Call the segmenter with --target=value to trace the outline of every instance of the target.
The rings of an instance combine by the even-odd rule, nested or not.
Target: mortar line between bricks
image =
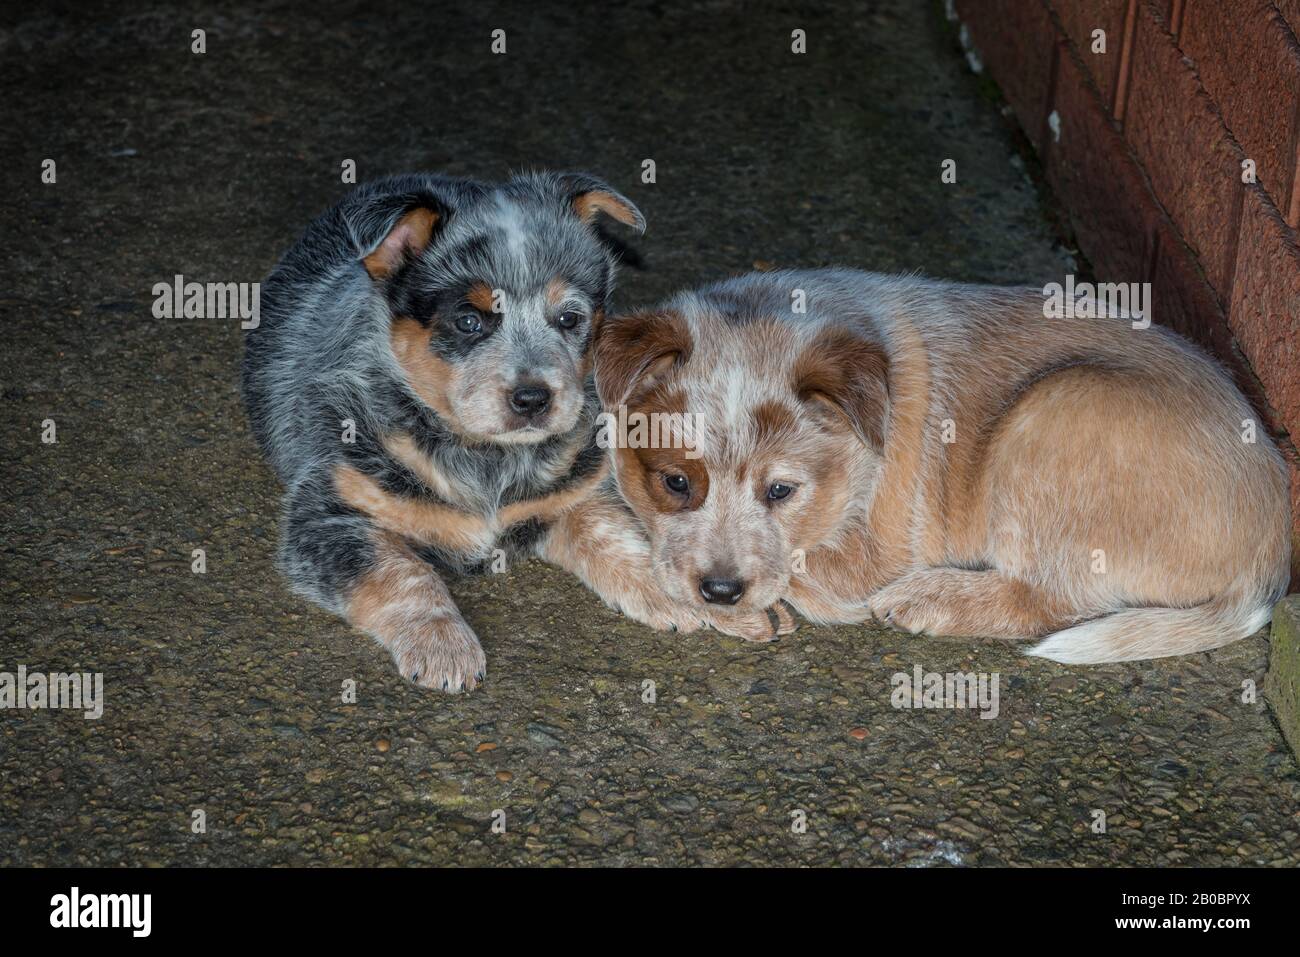
[[[1041,160],[1044,170],[1047,166],[1049,156],[1053,148],[1053,138],[1049,122],[1049,117],[1055,109],[1055,102],[1057,93],[1062,42],[1068,43],[1068,38],[1063,35],[1059,25],[1053,20],[1053,29],[1057,35],[1057,41],[1053,46],[1048,73],[1048,89],[1045,101],[1046,108],[1038,119],[1039,142],[1043,143],[1043,155]]]
[[[1292,165],[1289,188],[1290,195],[1285,217],[1287,224],[1294,229],[1300,229],[1300,90],[1293,97],[1294,114],[1291,129],[1291,141],[1289,145],[1289,154]],[[1279,14],[1279,20],[1287,31],[1291,42],[1293,55],[1300,59],[1300,44],[1294,34],[1290,33],[1290,28]],[[1279,207],[1283,198],[1279,197]]]
[[[1123,128],[1131,79],[1133,50],[1136,40],[1137,6],[1138,0],[1129,0],[1125,18],[1124,33],[1122,38],[1120,67],[1115,90],[1115,100],[1112,106],[1112,115],[1117,123]]]
[[[1240,255],[1240,236],[1245,204],[1246,190],[1243,183],[1243,188],[1236,191],[1233,208],[1230,212],[1227,249],[1228,253],[1228,263],[1224,281],[1223,302],[1225,314],[1230,315],[1233,291],[1235,285],[1238,262]],[[1229,321],[1229,332],[1233,334]]]

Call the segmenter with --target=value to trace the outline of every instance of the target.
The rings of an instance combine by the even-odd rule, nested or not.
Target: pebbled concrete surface
[[[0,711],[0,864],[1072,864],[1300,864],[1300,772],[1261,700],[1243,704],[1243,681],[1262,682],[1268,646],[1263,636],[1187,659],[1079,670],[1026,659],[1004,645],[912,639],[867,628],[804,628],[773,647],[723,637],[659,635],[618,618],[564,574],[533,563],[453,588],[489,652],[489,681],[473,695],[448,698],[404,686],[379,648],[286,592],[272,569],[278,490],[248,436],[235,389],[240,334],[234,322],[153,319],[151,286],[178,273],[202,281],[258,281],[311,216],[341,194],[339,163],[355,158],[362,177],[420,167],[493,177],[524,165],[592,169],[628,191],[648,215],[647,272],[626,274],[619,301],[634,304],[763,262],[802,266],[837,263],[993,282],[1058,276],[1069,265],[993,103],[968,73],[936,6],[901,0],[817,4],[817,11],[768,0],[702,3],[690,14],[656,2],[625,3],[618,14],[474,4],[394,14],[375,4],[226,4],[222,13],[84,3],[0,13],[0,78],[8,95],[2,260],[0,669],[103,671],[107,711],[99,722],[66,712]],[[891,708],[890,675],[915,666],[1000,673],[1000,716]],[[959,183],[939,185],[942,159],[957,159]],[[809,54],[788,52],[794,27],[808,30]],[[507,29],[507,55],[487,53],[494,28]],[[193,28],[208,29],[206,55],[188,52]],[[44,157],[57,159],[58,184],[39,184]],[[207,550],[207,575],[190,573],[191,549]],[[657,161],[658,183],[639,183],[642,159]],[[39,442],[44,419],[57,422],[57,445]],[[346,679],[359,687],[355,706],[339,700]],[[206,812],[207,833],[191,833],[193,810]],[[1092,833],[1093,810],[1106,812],[1106,834]],[[490,831],[494,809],[505,811],[505,834]],[[794,811],[806,813],[807,833],[791,833]]]

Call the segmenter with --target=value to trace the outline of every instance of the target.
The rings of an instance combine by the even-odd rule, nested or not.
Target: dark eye
[[[561,329],[570,330],[577,326],[583,317],[581,313],[574,311],[566,311],[559,315],[555,322]]]
[[[793,486],[783,483],[777,482],[768,487],[766,496],[769,501],[777,501],[788,497],[794,490]]]
[[[686,495],[689,491],[689,482],[686,476],[679,474],[665,475],[663,481],[668,490],[679,495]]]
[[[467,334],[473,334],[479,332],[482,327],[481,317],[474,313],[467,313],[461,315],[456,318],[455,323],[456,328],[462,333]]]

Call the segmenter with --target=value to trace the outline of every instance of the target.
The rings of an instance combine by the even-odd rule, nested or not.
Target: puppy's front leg
[[[390,651],[401,673],[417,685],[453,692],[472,689],[485,677],[486,663],[484,652],[473,630],[466,624],[441,578],[403,542],[387,531],[376,535],[374,566],[366,571],[349,595],[347,615],[350,622],[373,636]]]
[[[705,625],[704,617],[671,602],[653,584],[649,544],[621,507],[598,494],[589,501],[556,516],[534,550],[539,557],[575,575],[607,604],[636,621],[658,630],[673,630],[689,633]]]
[[[856,528],[849,531],[839,545],[811,550],[806,556],[802,565],[792,572],[788,599],[802,615],[817,623],[826,624],[859,623],[872,617],[866,600],[907,568],[900,556],[883,556],[866,530]]]
[[[651,563],[650,546],[638,523],[613,492],[595,491],[589,500],[557,516],[535,550],[541,558],[576,575],[607,604],[639,622],[659,630],[676,630],[686,634],[706,626],[747,640],[768,641],[795,628],[794,618],[783,605],[766,612],[726,616],[709,610],[671,601],[656,584]]]
[[[308,480],[297,487],[289,497],[279,564],[296,591],[346,618],[353,625],[373,635],[392,655],[402,674],[419,685],[453,692],[472,689],[485,674],[485,655],[475,635],[462,618],[444,584],[430,565],[419,558],[399,535],[379,527],[367,516],[342,506],[332,485]]]

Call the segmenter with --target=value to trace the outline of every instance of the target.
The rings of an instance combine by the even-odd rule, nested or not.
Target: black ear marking
[[[648,267],[641,252],[629,243],[607,231],[603,225],[598,222],[594,229],[597,238],[613,255],[617,264],[641,271],[645,271]]]

